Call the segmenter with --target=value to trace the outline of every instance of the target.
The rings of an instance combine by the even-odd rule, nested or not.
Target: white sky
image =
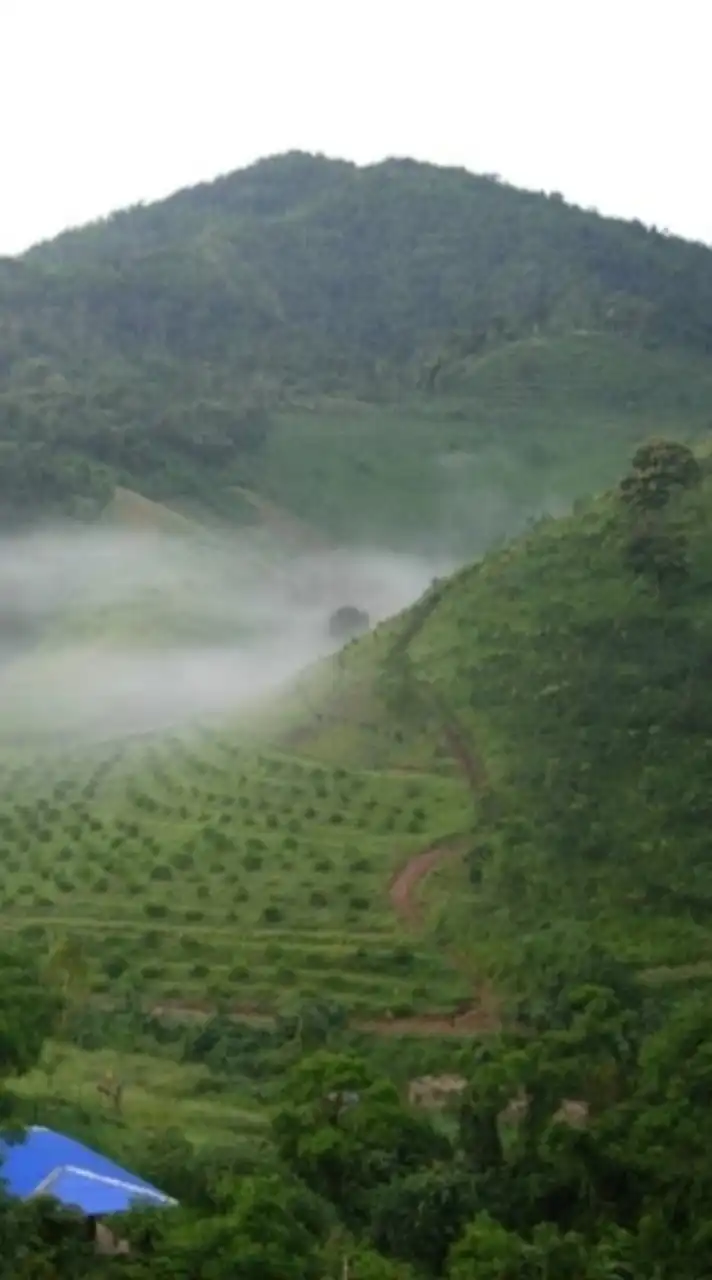
[[[0,0],[0,113],[1,127],[0,253],[13,253],[66,227],[244,165],[263,155],[291,149],[313,150],[365,162],[402,154],[500,175],[519,185],[562,191],[567,198],[712,243],[709,121],[712,113],[709,67],[712,14],[709,0],[353,0]]]

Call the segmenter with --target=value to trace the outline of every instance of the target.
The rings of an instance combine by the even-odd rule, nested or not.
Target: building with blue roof
[[[39,1196],[50,1196],[68,1207],[75,1207],[92,1217],[123,1212],[136,1207],[168,1207],[178,1203],[143,1180],[129,1173],[113,1162],[75,1140],[40,1126],[30,1126],[17,1142],[0,1139],[0,1177],[10,1195],[23,1199]]]

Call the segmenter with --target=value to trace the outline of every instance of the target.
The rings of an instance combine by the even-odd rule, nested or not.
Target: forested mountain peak
[[[367,167],[297,152],[273,157],[147,206],[125,210],[0,263],[0,442],[4,451],[0,495],[12,520],[18,512],[97,511],[119,484],[153,498],[209,501],[233,519],[223,487],[237,483],[291,508],[292,493],[262,466],[269,419],[334,398],[361,406],[400,405],[413,418],[440,415],[427,451],[435,466],[455,418],[503,444],[500,407],[516,386],[522,394],[520,418],[542,416],[541,387],[579,399],[578,384],[592,380],[572,353],[571,337],[609,343],[594,354],[596,395],[586,394],[586,407],[606,411],[632,403],[617,372],[615,396],[608,385],[611,344],[622,343],[623,363],[653,365],[662,346],[683,360],[678,383],[701,402],[706,362],[691,370],[690,363],[712,350],[712,253],[708,248],[567,205],[560,196],[517,190],[496,178],[395,158]],[[343,461],[359,512],[373,504],[370,495],[355,496],[368,475],[386,474],[389,462],[362,443],[362,417],[341,430],[349,457]],[[495,396],[474,386],[489,358],[511,352],[514,372],[505,370]],[[446,446],[475,453],[482,445],[463,429]],[[533,344],[525,363],[534,367],[521,387],[522,344]],[[313,493],[303,493],[301,515],[313,508]],[[330,491],[331,472],[320,477],[319,494]],[[417,481],[418,492],[432,488],[430,473]],[[552,368],[539,368],[563,342]]]

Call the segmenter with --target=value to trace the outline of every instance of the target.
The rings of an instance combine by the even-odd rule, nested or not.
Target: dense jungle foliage
[[[712,345],[712,254],[703,246],[567,206],[558,196],[522,192],[491,178],[396,159],[366,169],[305,154],[289,154],[61,236],[18,259],[0,260],[0,504],[5,522],[62,513],[89,518],[106,504],[117,482],[152,497],[199,504],[236,521],[247,515],[230,486],[246,485],[333,526],[343,502],[379,513],[397,495],[402,511],[433,488],[436,459],[445,451],[475,450],[492,488],[509,469],[496,448],[517,456],[528,480],[566,451],[565,432],[595,454],[595,437],[643,431],[635,411],[678,412],[680,429],[696,431],[708,424],[709,377],[704,360]],[[409,463],[402,478],[398,465],[426,438],[430,472]],[[396,396],[401,407],[395,422],[386,410]],[[559,492],[568,497],[572,479],[564,473]],[[384,437],[396,434],[395,461]],[[323,495],[332,487],[338,495],[331,508]]]
[[[145,1276],[192,1280],[342,1280],[504,1280],[606,1280],[701,1280],[712,1268],[708,1207],[712,1188],[708,1100],[710,1024],[708,1000],[691,995],[671,1008],[637,981],[635,973],[562,928],[529,949],[527,986],[498,1035],[463,1043],[458,1055],[459,1087],[453,1103],[444,1111],[415,1107],[387,1069],[354,1046],[343,1024],[325,1021],[306,1039],[285,1024],[269,1032],[218,1020],[202,1029],[166,1027],[146,1019],[132,1031],[184,1057],[210,1056],[215,1090],[248,1060],[266,1086],[270,1116],[266,1144],[251,1156],[228,1145],[198,1151],[178,1128],[165,1133],[133,1131],[130,1124],[59,1101],[43,1119],[106,1151],[177,1198],[180,1207],[116,1215],[106,1223],[131,1249],[120,1257],[97,1256],[87,1220],[42,1198],[23,1202],[0,1195],[1,1275],[10,1278]],[[0,964],[4,1122],[21,1141],[23,1125],[36,1119],[19,1089],[22,1075],[47,1054],[49,1035],[88,1036],[88,1011],[67,1020],[66,1003],[27,954],[4,952]],[[117,1031],[112,1017],[94,1015],[93,1034],[110,1041]]]

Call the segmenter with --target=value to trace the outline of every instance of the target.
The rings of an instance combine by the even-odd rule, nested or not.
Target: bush
[[[154,881],[170,881],[173,877],[173,872],[170,866],[164,864],[160,864],[153,867],[149,874],[149,878]]]
[[[275,905],[270,905],[265,908],[262,913],[262,919],[267,923],[276,923],[282,921],[284,917],[283,909]]]
[[[349,864],[349,871],[355,873],[361,873],[369,871],[372,864],[370,859],[365,857],[361,857],[356,859]]]

